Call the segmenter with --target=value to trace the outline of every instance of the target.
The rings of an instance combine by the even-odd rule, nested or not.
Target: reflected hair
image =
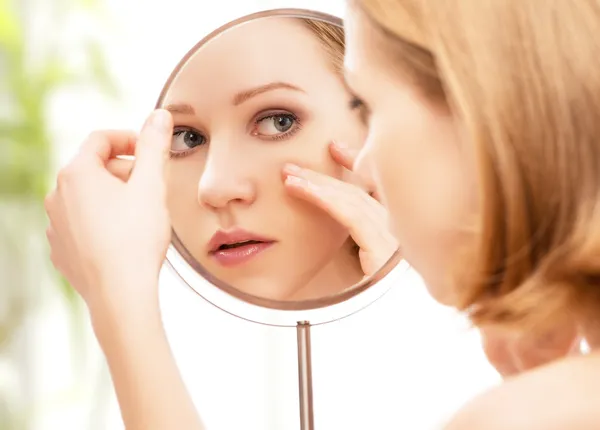
[[[302,18],[301,20],[304,26],[310,30],[314,34],[321,44],[330,58],[335,72],[342,76],[343,76],[343,68],[345,48],[345,36],[344,29],[341,27],[327,22],[311,19]]]
[[[561,1],[530,2],[519,0],[352,0],[350,6],[367,18],[380,41],[377,53],[384,65],[410,81],[428,103],[450,109],[464,133],[465,142],[473,146],[477,157],[479,201],[475,244],[466,245],[450,274],[459,297],[459,307],[467,311],[475,324],[500,323],[523,329],[541,328],[557,322],[557,318],[575,317],[584,325],[600,316],[600,75],[594,67],[600,57],[600,4],[597,0]]]

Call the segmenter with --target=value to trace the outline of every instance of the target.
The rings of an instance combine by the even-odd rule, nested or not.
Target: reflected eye
[[[184,152],[206,143],[206,139],[203,135],[196,131],[191,129],[176,129],[173,134],[173,137],[171,147],[171,152]]]
[[[287,135],[297,124],[297,118],[291,114],[274,114],[262,118],[256,121],[256,126],[252,134],[259,136],[276,138],[280,135]]]

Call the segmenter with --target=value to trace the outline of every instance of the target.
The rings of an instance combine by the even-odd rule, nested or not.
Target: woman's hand
[[[359,254],[361,265],[365,276],[373,275],[384,265],[398,248],[398,243],[388,229],[387,210],[371,195],[357,186],[323,174],[296,166],[287,165],[284,171],[286,176],[285,183],[286,187],[292,195],[312,203],[325,211],[346,228],[360,249]],[[330,144],[330,152],[334,161],[351,171],[357,154],[350,149],[341,146],[337,144]]]
[[[158,276],[170,239],[170,225],[166,201],[165,167],[169,152],[173,129],[172,118],[168,112],[160,110],[153,113],[138,136],[133,133],[108,131],[95,133],[84,142],[80,152],[71,163],[60,172],[56,189],[45,200],[50,223],[47,234],[51,246],[53,262],[82,296],[90,309],[97,337],[107,358],[125,427],[132,430],[186,429],[200,430],[204,428],[184,384],[172,354],[163,328],[158,305]],[[135,164],[128,160],[119,160],[117,155],[135,155]]]
[[[51,247],[51,257],[55,266],[81,295],[91,309],[108,306],[115,310],[127,311],[146,303],[157,304],[157,279],[170,239],[170,225],[166,202],[166,186],[164,182],[164,170],[170,145],[173,125],[170,114],[164,111],[156,111],[148,120],[139,136],[131,132],[109,131],[93,133],[83,144],[79,153],[58,175],[57,186],[46,198],[45,205],[50,221],[47,234]],[[110,172],[106,165],[117,156],[136,154],[135,167],[126,181]]]

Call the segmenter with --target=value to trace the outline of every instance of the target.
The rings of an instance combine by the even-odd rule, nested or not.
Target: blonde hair
[[[343,76],[343,68],[345,48],[345,35],[344,30],[342,27],[326,22],[313,19],[304,19],[300,19],[307,29],[308,28],[319,41],[329,56],[335,72],[341,76]]]
[[[460,122],[477,153],[480,197],[478,244],[467,250],[454,272],[461,308],[468,311],[475,324],[501,323],[540,328],[570,314],[586,322],[600,315],[600,75],[594,66],[600,57],[600,0],[565,1],[561,0],[526,1],[518,0],[354,0],[355,5],[374,25],[382,37],[381,49],[397,71],[412,81],[426,97],[447,106]],[[469,268],[468,273],[458,267]]]

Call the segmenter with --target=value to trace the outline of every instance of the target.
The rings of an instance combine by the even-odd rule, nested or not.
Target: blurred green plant
[[[115,96],[118,92],[107,68],[100,44],[92,38],[81,39],[77,47],[85,57],[84,65],[70,65],[56,38],[46,38],[42,50],[31,35],[35,21],[29,14],[42,4],[53,13],[52,33],[58,35],[75,12],[92,16],[99,12],[97,0],[20,0],[0,0],[0,358],[28,316],[39,303],[39,283],[44,274],[57,277],[56,283],[75,314],[80,304],[71,287],[50,268],[44,232],[46,225],[43,201],[48,191],[53,170],[53,157],[55,152],[50,134],[47,113],[49,102],[58,90],[75,85],[95,86],[106,95]],[[0,429],[26,428],[23,422],[9,422],[8,414],[3,412],[0,404]]]
[[[46,116],[48,102],[56,91],[72,85],[97,85],[107,94],[115,95],[117,91],[106,65],[100,44],[91,39],[82,42],[87,58],[87,66],[75,71],[65,60],[59,47],[49,47],[41,61],[36,58],[35,64],[29,57],[30,47],[28,43],[25,18],[19,11],[24,11],[35,2],[19,1],[19,9],[16,1],[0,0],[0,200],[2,207],[10,204],[31,212],[15,224],[13,219],[0,225],[0,233],[4,246],[9,246],[12,252],[6,253],[11,261],[21,260],[18,250],[25,248],[23,241],[23,232],[30,230],[42,234],[45,223],[43,200],[47,192],[52,169],[53,149]],[[92,8],[97,5],[96,0],[72,0],[62,3],[74,8]],[[62,279],[60,284],[66,297],[75,305],[73,290]],[[6,341],[9,331],[0,325],[0,347]],[[12,307],[13,313],[21,313],[22,304]],[[69,11],[63,8],[64,15]]]

